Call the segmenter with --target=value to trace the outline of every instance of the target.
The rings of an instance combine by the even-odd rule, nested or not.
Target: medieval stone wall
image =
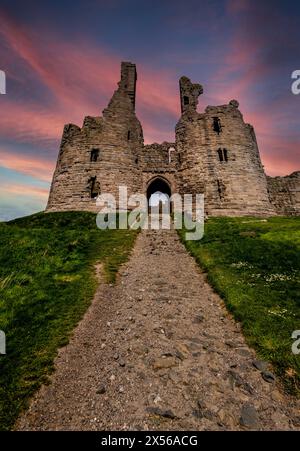
[[[77,210],[97,211],[96,198],[99,193],[110,193],[118,199],[118,187],[122,185],[127,187],[128,195],[135,193],[146,193],[153,180],[160,177],[170,187],[171,193],[189,194],[204,193],[205,210],[208,215],[252,215],[299,214],[299,172],[287,177],[266,178],[261,161],[253,127],[245,123],[237,101],[233,100],[226,105],[207,107],[204,113],[197,113],[198,96],[204,91],[200,84],[194,84],[186,77],[180,78],[181,117],[175,128],[176,143],[168,142],[144,145],[142,127],[135,114],[136,86],[137,75],[135,65],[127,62],[121,64],[121,79],[102,117],[86,117],[81,128],[73,124],[67,124],[64,129],[56,168],[53,178],[47,207],[47,211]]]
[[[204,114],[199,114],[195,111],[183,114],[176,128],[176,147],[180,153],[181,167],[181,191],[204,193],[206,211],[208,215],[249,215],[256,214],[261,215],[273,214],[274,210],[270,203],[267,188],[267,180],[260,159],[253,128],[244,122],[236,101],[232,101],[227,105],[212,107],[207,107]]]
[[[267,177],[268,183],[268,187],[270,199],[275,208],[277,214],[282,215],[300,215],[300,171],[297,171],[288,176],[280,177]]]
[[[148,145],[146,145],[142,148],[140,156],[140,164],[142,172],[142,193],[146,193],[149,185],[155,178],[159,177],[169,185],[172,193],[177,191],[177,186],[176,182],[179,165],[178,153],[175,147],[175,143],[169,142],[164,142],[161,144],[155,143]]]

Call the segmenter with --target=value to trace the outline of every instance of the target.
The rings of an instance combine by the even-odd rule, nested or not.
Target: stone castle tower
[[[155,192],[160,191],[170,195],[174,193],[185,194],[204,193],[205,209],[207,215],[255,215],[300,214],[300,171],[285,177],[267,177],[262,166],[253,126],[245,123],[236,100],[232,100],[226,105],[207,107],[204,113],[197,113],[198,96],[204,92],[201,85],[192,83],[186,76],[180,79],[181,116],[175,128],[175,142],[167,142],[144,145],[142,127],[135,113],[136,89],[137,74],[135,65],[125,61],[121,65],[121,79],[102,117],[85,117],[82,128],[70,123],[64,127],[58,159],[53,178],[47,207],[47,211],[81,210],[96,211],[96,196],[101,193],[110,193],[118,197],[118,186],[127,185],[128,194],[141,193],[147,194],[148,198]]]

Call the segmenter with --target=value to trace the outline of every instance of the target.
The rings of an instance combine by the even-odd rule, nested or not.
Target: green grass
[[[102,262],[107,281],[113,282],[119,267],[126,260],[135,240],[136,232],[124,230],[112,230],[100,231],[96,226],[94,213],[68,212],[60,213],[39,214],[0,224],[0,329],[6,333],[6,355],[0,355],[0,430],[7,430],[11,428],[19,413],[27,406],[29,398],[43,382],[47,382],[49,375],[53,369],[53,363],[58,348],[66,344],[72,331],[90,304],[97,285],[94,268],[95,263]]]
[[[256,349],[260,357],[272,363],[276,372],[282,379],[287,390],[298,395],[300,391],[300,355],[294,355],[291,350],[292,340],[291,335],[293,331],[300,329],[300,218],[273,217],[266,220],[251,218],[210,218],[205,225],[204,237],[198,241],[185,241],[185,232],[180,230],[180,237],[201,267],[207,272],[209,282],[225,301],[227,307],[237,320],[241,322],[248,344]]]

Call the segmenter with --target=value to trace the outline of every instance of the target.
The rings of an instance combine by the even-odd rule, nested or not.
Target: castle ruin
[[[204,113],[197,113],[198,97],[204,92],[201,84],[194,84],[186,77],[180,77],[180,90],[181,116],[175,128],[175,142],[167,142],[144,145],[142,127],[135,113],[137,72],[135,64],[127,62],[121,62],[121,79],[102,117],[85,117],[82,128],[72,124],[65,125],[56,167],[53,177],[46,211],[80,210],[97,211],[96,198],[101,193],[110,193],[118,197],[118,186],[127,185],[128,195],[139,193],[147,194],[148,198],[157,191],[170,195],[174,193],[185,194],[204,193],[205,211],[208,216],[279,215],[300,215],[300,171],[285,177],[267,177],[261,162],[254,130],[250,124],[245,123],[236,100],[232,100],[226,105],[207,107]]]

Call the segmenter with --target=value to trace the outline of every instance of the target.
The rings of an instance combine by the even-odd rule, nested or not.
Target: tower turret
[[[127,93],[130,98],[133,105],[134,110],[135,108],[136,87],[137,75],[136,68],[135,64],[133,64],[129,62],[122,62],[121,65],[121,80],[119,83],[119,87],[122,89]]]
[[[181,107],[181,111],[182,115],[185,111],[196,111],[198,102],[198,97],[203,93],[203,89],[202,85],[198,84],[199,83],[193,84],[188,77],[182,76],[179,81],[180,91]]]

